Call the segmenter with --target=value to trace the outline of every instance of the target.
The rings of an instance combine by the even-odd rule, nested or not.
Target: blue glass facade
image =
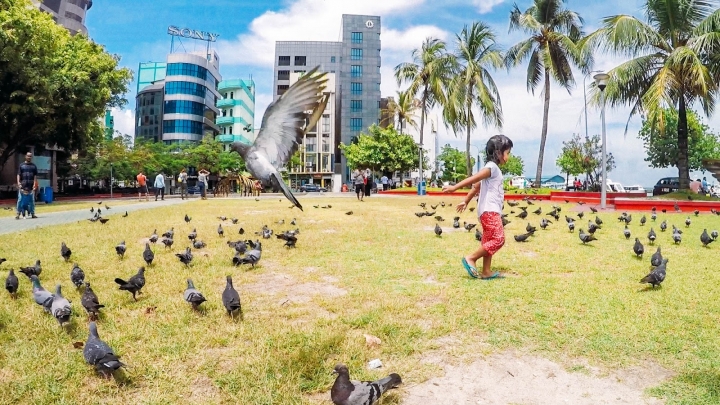
[[[206,88],[204,85],[190,82],[168,82],[165,86],[165,94],[182,94],[191,95],[203,98],[205,98],[206,94]]]
[[[169,76],[179,75],[196,77],[203,80],[208,81],[210,85],[214,88],[216,88],[216,81],[212,74],[211,75],[206,68],[192,64],[188,63],[171,63],[167,65],[167,71],[166,75]]]
[[[202,116],[204,114],[205,108],[203,104],[191,101],[183,100],[174,100],[170,101],[165,101],[164,114],[190,114]]]
[[[202,122],[187,120],[164,120],[163,123],[163,133],[185,133],[201,135],[203,134],[203,124]]]

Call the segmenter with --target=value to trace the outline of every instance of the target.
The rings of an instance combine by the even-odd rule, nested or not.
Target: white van
[[[525,189],[525,184],[530,185],[530,182],[527,182],[526,178],[519,176],[515,176],[511,178],[510,182],[510,186],[521,189]]]

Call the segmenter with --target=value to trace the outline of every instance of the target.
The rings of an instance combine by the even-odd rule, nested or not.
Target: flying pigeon
[[[183,294],[185,301],[191,304],[193,309],[197,309],[199,305],[206,301],[206,298],[195,288],[192,280],[188,278],[187,281],[187,287]]]
[[[640,283],[647,283],[651,284],[653,288],[660,285],[664,280],[666,276],[666,266],[669,260],[669,259],[663,257],[661,264],[653,269],[649,274],[640,280]]]
[[[29,278],[34,275],[39,277],[39,276],[42,271],[41,263],[40,260],[36,260],[36,262],[34,266],[24,267],[20,267],[19,271],[24,274]]]
[[[583,219],[584,215],[584,212],[580,212],[577,214],[578,218]]]
[[[149,243],[150,242],[154,244],[157,242],[158,238],[158,236],[155,229],[153,232],[153,233],[149,239]]]
[[[67,299],[62,296],[61,289],[61,285],[57,283],[56,289],[51,306],[51,311],[52,315],[56,318],[61,326],[65,324],[69,323],[70,318],[71,314],[71,308],[70,303]]]
[[[336,405],[372,405],[377,402],[382,395],[390,389],[395,388],[402,383],[401,377],[397,374],[393,373],[386,377],[375,381],[356,381],[350,380],[348,368],[343,364],[337,364],[334,369],[334,373],[338,375],[331,389],[331,400]]]
[[[594,207],[589,207],[592,213],[596,213],[599,211]]]
[[[583,244],[585,244],[595,240],[598,240],[592,234],[588,234],[584,233],[583,229],[580,229],[579,232],[579,237]]]
[[[110,346],[99,338],[96,324],[94,321],[89,323],[89,335],[83,349],[83,355],[86,362],[95,367],[96,371],[108,379],[117,369],[125,365],[119,359]]]
[[[262,126],[252,146],[239,142],[232,143],[232,149],[241,155],[248,171],[266,187],[271,187],[281,190],[287,199],[302,210],[302,207],[283,180],[278,168],[283,167],[297,150],[307,130],[314,127],[325,109],[328,99],[322,92],[327,79],[325,73],[317,74],[318,66],[304,75],[286,91],[282,96],[268,106],[263,117]],[[312,111],[309,115],[306,111]]]
[[[70,276],[71,282],[78,288],[84,284],[85,276],[85,275],[82,269],[81,269],[77,263],[75,263],[71,271]]]
[[[196,239],[196,240],[193,241],[193,246],[195,249],[199,249],[203,248],[207,246],[206,243],[201,240]]]
[[[192,241],[196,239],[197,235],[197,232],[195,227],[192,232],[188,234],[188,239]]]
[[[61,255],[64,259],[66,262],[70,259],[72,252],[66,245],[65,242],[61,242]]]
[[[10,270],[5,282],[5,288],[10,294],[14,300],[17,296],[17,291],[19,287],[19,281],[17,277],[14,273],[14,269],[10,269]]]
[[[715,241],[715,239],[712,239],[708,234],[706,229],[704,229],[702,235],[701,233],[700,239],[704,247],[706,247],[711,243]]]
[[[192,262],[193,258],[193,256],[190,247],[187,247],[184,253],[176,253],[175,256],[179,258],[180,261],[188,267],[191,262]]]
[[[85,283],[85,288],[81,297],[81,303],[90,316],[91,321],[92,320],[96,319],[99,314],[99,309],[105,306],[99,303],[98,298],[90,286],[89,281]]]
[[[50,313],[53,300],[53,295],[42,287],[38,278],[36,275],[32,275],[31,278],[33,286],[32,290],[34,299],[37,304],[42,306],[46,312]]]
[[[124,255],[126,251],[126,247],[125,242],[124,240],[120,242],[120,244],[115,247],[116,253],[121,257],[119,258],[124,259]]]
[[[623,233],[626,239],[629,239],[631,235],[631,233],[629,229],[628,228],[627,223],[624,228]]]
[[[442,233],[442,229],[437,222],[434,229],[434,234],[435,232],[436,236],[441,237]]]
[[[657,236],[656,235],[655,231],[651,228],[648,234],[648,237],[650,244],[653,244]]]
[[[242,320],[242,311],[239,293],[234,289],[232,279],[229,274],[226,278],[226,285],[225,289],[222,294],[222,302],[228,313],[228,315],[234,318],[235,314],[239,314]]]
[[[140,267],[137,273],[130,278],[126,281],[119,278],[115,278],[115,282],[120,285],[119,289],[129,291],[133,296],[133,300],[137,301],[136,297],[136,293],[141,293],[141,290],[145,284],[145,267]]]
[[[659,245],[657,249],[657,250],[651,257],[651,265],[652,267],[656,267],[660,265],[662,261],[663,257],[662,258],[661,249]]]
[[[638,258],[642,258],[642,256],[644,252],[644,247],[640,241],[639,238],[635,238],[635,243],[633,247],[633,250],[635,254]]]
[[[145,248],[143,252],[143,259],[149,267],[152,263],[154,259],[154,253],[150,248],[149,243],[145,243]]]

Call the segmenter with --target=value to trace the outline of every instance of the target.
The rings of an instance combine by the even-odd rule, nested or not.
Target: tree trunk
[[[679,173],[679,190],[689,190],[689,183],[688,150],[688,134],[687,111],[683,91],[681,91],[678,113],[678,158],[677,165]]]
[[[472,105],[472,99],[473,101],[472,92],[472,86],[468,90],[467,108],[467,112],[466,119],[467,117],[466,128],[466,172],[469,177],[472,173],[472,164],[470,154],[470,141],[471,133],[470,116]]]
[[[544,156],[544,149],[547,137],[548,119],[549,113],[550,91],[550,79],[549,72],[546,67],[544,70],[544,110],[542,130],[539,151],[538,163],[534,187],[539,188],[541,184],[541,179]]]

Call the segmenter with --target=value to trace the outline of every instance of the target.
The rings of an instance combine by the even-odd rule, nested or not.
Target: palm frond
[[[508,69],[514,66],[521,64],[525,59],[529,57],[534,49],[536,42],[533,38],[529,38],[525,40],[518,43],[507,50],[505,56],[505,64]]]
[[[516,30],[518,30],[531,35],[538,32],[542,29],[542,24],[535,19],[530,9],[523,13],[515,4],[514,7],[510,14],[510,21],[509,32]]]
[[[650,52],[662,51],[670,53],[672,49],[664,37],[647,24],[632,16],[624,15],[618,15],[603,19],[603,27],[595,33],[596,38],[594,42],[602,48],[607,51],[624,56],[633,57],[641,53]]]
[[[542,50],[540,56],[545,69],[555,80],[559,84],[569,92],[574,84],[574,79],[569,61],[566,52],[559,46],[558,42],[552,41],[554,42],[548,42],[545,48],[541,48]]]
[[[534,92],[537,86],[540,82],[543,69],[543,65],[539,56],[540,50],[535,48],[529,60],[527,70],[527,81],[526,79],[527,90],[530,91],[534,96]]]

